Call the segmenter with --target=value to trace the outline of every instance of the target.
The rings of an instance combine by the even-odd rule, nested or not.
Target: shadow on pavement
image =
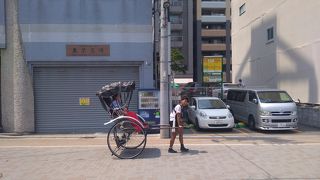
[[[209,153],[206,151],[192,150],[191,149],[187,152],[181,152],[182,157],[183,156],[192,155],[197,155],[201,153]]]
[[[291,144],[295,144],[300,143],[294,140],[287,139],[283,139],[278,137],[268,137],[250,136],[242,136],[244,137],[239,136],[237,137],[224,137],[224,139],[229,140],[231,140],[241,142],[246,141],[250,141],[255,142],[252,144],[259,144],[259,141],[261,141],[265,143],[278,144],[286,144],[290,143]]]
[[[143,152],[136,158],[139,159],[146,159],[159,158],[161,156],[161,152],[160,149],[156,148],[145,148]]]

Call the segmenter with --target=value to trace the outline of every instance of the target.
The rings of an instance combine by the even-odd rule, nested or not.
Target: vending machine
[[[149,89],[142,89],[138,91],[138,114],[145,119],[147,123],[151,126],[160,124],[160,106],[159,108],[160,102],[160,95],[159,90]]]

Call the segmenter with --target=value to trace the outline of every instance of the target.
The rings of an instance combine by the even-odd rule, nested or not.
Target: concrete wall
[[[299,106],[298,104],[298,116],[299,124],[305,125],[313,127],[317,127],[320,128],[320,106],[312,106],[304,104],[300,104]]]
[[[303,102],[316,103],[320,104],[320,61],[317,60],[320,55],[320,21],[316,20],[320,17],[320,1],[316,0],[300,1],[302,0],[292,0],[288,1],[284,0],[234,0],[231,2],[232,10],[232,62],[233,70],[232,74],[233,82],[237,82],[240,77],[247,86],[263,86],[282,89],[287,91],[295,100],[299,99]],[[267,42],[267,29],[274,26],[274,40]],[[239,7],[245,3],[246,9],[245,13],[239,16]]]
[[[18,24],[18,15],[17,11],[18,7],[18,0],[8,0],[6,3],[6,19],[7,45],[6,49],[1,49],[1,91],[2,123],[4,132],[14,132],[18,133],[25,132],[34,132],[34,103],[32,83],[31,76],[29,69],[24,59],[21,40],[21,36]]]

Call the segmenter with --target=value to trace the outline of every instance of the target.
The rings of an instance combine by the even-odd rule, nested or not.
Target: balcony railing
[[[226,49],[226,44],[222,44],[223,43],[219,44],[202,44],[201,49],[203,51],[225,51]]]
[[[208,15],[203,15],[202,18],[202,22],[226,22],[226,16],[220,15],[222,16],[218,15],[220,16]]]
[[[226,35],[226,30],[222,30],[210,29],[202,29],[201,34],[202,37],[225,37]]]

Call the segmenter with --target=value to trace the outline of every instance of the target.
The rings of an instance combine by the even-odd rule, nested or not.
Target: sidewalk
[[[0,179],[14,179],[53,180],[57,179],[78,180],[112,179],[113,180],[128,179],[132,180],[151,179],[161,180],[165,179],[192,180],[224,179],[228,180],[251,179],[259,180],[266,179],[320,179],[320,141],[317,135],[308,135],[310,140],[296,136],[290,138],[277,136],[228,136],[197,137],[193,136],[186,137],[186,146],[191,149],[189,153],[168,154],[167,150],[169,139],[160,139],[158,135],[150,135],[145,150],[138,158],[130,160],[121,160],[111,155],[106,146],[105,134],[96,134],[95,137],[87,135],[28,135],[12,137],[4,136],[0,137]],[[179,145],[177,143],[174,148],[178,149]]]

